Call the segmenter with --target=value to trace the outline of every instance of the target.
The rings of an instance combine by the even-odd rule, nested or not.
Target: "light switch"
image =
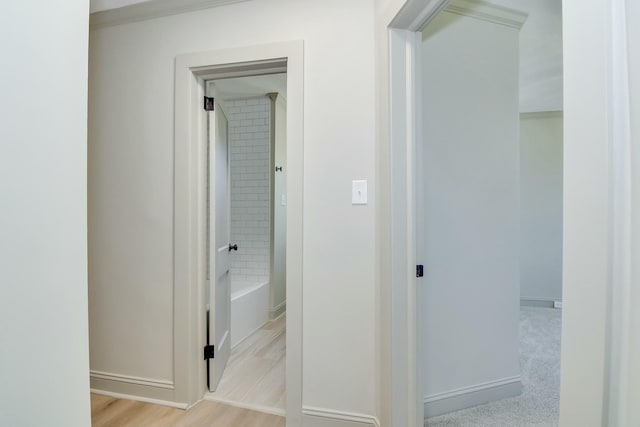
[[[281,206],[286,206],[287,203],[286,194],[282,194],[281,197]]]
[[[352,205],[367,205],[367,180],[352,180]]]

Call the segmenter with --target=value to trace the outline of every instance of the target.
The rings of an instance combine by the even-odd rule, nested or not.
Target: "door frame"
[[[632,179],[640,175],[640,163],[632,155],[640,143],[630,132],[632,123],[630,81],[626,0],[563,1],[564,93],[564,152],[563,309],[561,401],[560,424],[589,426],[634,424],[640,416],[630,410],[640,387],[640,381],[629,381],[630,373],[640,371],[640,363],[634,353],[640,346],[634,326],[640,325],[640,315],[630,309],[629,303],[636,294],[638,269],[633,263],[633,247],[640,247],[640,226],[632,220],[633,206],[640,210],[640,197]],[[419,363],[421,359],[419,290],[415,278],[415,242],[416,172],[414,162],[420,128],[418,91],[420,87],[420,34],[425,27],[451,0],[389,0],[390,5],[378,16],[377,34],[383,50],[379,64],[380,106],[378,111],[381,155],[390,154],[388,169],[381,172],[390,185],[382,200],[388,199],[391,209],[379,208],[384,222],[380,227],[391,243],[379,252],[380,260],[391,260],[381,270],[381,338],[383,369],[381,381],[380,405],[383,425],[423,426],[422,392]]]
[[[206,243],[205,234],[205,200],[206,113],[202,107],[204,92],[204,81],[217,78],[267,74],[287,71],[287,185],[288,191],[286,237],[287,250],[286,291],[287,295],[286,378],[287,401],[286,420],[288,426],[302,425],[302,316],[303,186],[304,179],[303,168],[303,41],[284,42],[178,55],[175,64],[175,103],[174,220],[174,368],[176,400],[193,405],[203,397],[206,391],[206,370],[202,352],[205,342],[205,306],[204,299]]]
[[[381,425],[422,426],[424,418],[424,409],[421,365],[418,361],[422,359],[420,295],[416,277],[416,211],[418,200],[415,193],[416,173],[415,160],[421,133],[420,122],[420,51],[421,31],[448,4],[450,0],[409,0],[394,2],[378,19],[377,28],[379,41],[383,48],[378,82],[382,90],[379,101],[379,132],[381,136],[380,147],[389,156],[388,176],[380,179],[388,182],[388,193],[380,198],[381,204],[391,206],[387,212],[381,207],[380,217],[386,219],[382,227],[389,240],[390,245],[380,245],[381,251],[378,255],[382,261],[381,284],[380,312],[382,316],[381,335],[383,369],[380,384]],[[384,349],[390,349],[385,355]]]

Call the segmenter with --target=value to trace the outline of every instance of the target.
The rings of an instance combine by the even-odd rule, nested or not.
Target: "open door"
[[[226,117],[220,105],[215,99],[205,99],[205,108],[208,112],[209,134],[208,167],[208,240],[207,299],[207,346],[205,350],[205,358],[207,362],[208,387],[210,391],[216,391],[230,354],[230,250],[237,249],[237,245],[230,245],[229,192],[228,126]],[[213,95],[210,88],[207,95]]]

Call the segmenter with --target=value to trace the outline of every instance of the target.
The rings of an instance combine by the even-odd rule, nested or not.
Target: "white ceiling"
[[[286,73],[275,74],[215,80],[214,85],[218,96],[225,100],[249,98],[263,96],[269,93],[280,93],[286,100]]]
[[[520,111],[525,112],[562,110],[562,31],[561,0],[490,0],[491,3],[519,10],[528,13],[528,18],[521,30],[520,36]],[[155,0],[91,0],[91,12],[97,12]],[[228,90],[242,90],[236,87]],[[275,92],[281,90],[268,90]]]

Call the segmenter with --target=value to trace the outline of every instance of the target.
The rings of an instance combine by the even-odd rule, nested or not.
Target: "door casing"
[[[302,245],[303,181],[303,41],[284,42],[181,55],[176,57],[175,70],[174,241],[174,353],[175,399],[191,406],[200,400],[206,392],[206,370],[202,352],[205,342],[205,294],[206,244],[205,234],[206,226],[206,113],[201,106],[205,90],[205,81],[222,78],[287,72],[287,187],[288,191],[286,237],[287,253],[286,289],[287,297],[286,377],[287,405],[286,426],[299,426],[302,422]]]

